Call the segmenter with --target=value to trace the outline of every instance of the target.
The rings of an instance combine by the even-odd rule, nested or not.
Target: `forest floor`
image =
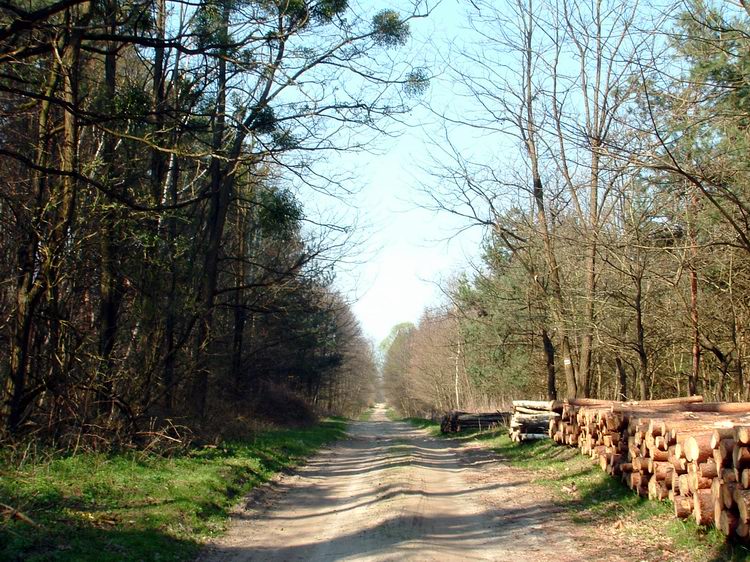
[[[553,560],[557,562],[588,560],[611,561],[662,561],[723,560],[725,555],[679,547],[664,533],[636,533],[627,513],[615,513],[616,519],[580,513],[575,518],[556,490],[538,482],[538,471],[508,464],[482,442],[438,438],[407,423],[388,420],[384,406],[377,406],[369,420],[352,423],[349,437],[318,455],[294,475],[283,477],[250,495],[237,510],[228,533],[209,546],[200,557],[200,562],[376,560],[510,560],[516,562]]]

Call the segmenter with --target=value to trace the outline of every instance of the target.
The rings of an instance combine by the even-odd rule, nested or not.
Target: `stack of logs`
[[[451,433],[463,431],[479,431],[496,427],[507,423],[511,416],[510,412],[504,412],[470,413],[458,411],[452,411],[443,417],[441,423],[441,433]]]
[[[582,454],[590,455],[608,473],[622,478],[631,489],[651,499],[672,500],[676,517],[686,518],[692,515],[699,525],[714,525],[726,535],[750,541],[750,403],[705,403],[700,396],[677,399],[636,402],[620,402],[585,399],[572,399],[564,402],[561,418],[549,421],[549,436],[558,443],[578,447]]]
[[[512,441],[519,442],[549,438],[548,430],[552,422],[559,420],[563,407],[563,403],[558,401],[545,401],[517,400],[513,403],[513,413],[509,426],[509,434]]]

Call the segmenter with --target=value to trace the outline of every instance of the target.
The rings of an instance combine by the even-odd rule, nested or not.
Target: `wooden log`
[[[565,401],[569,406],[586,407],[616,407],[625,410],[631,410],[666,407],[692,406],[703,402],[703,396],[691,396],[689,397],[679,397],[664,399],[637,401],[629,401],[625,402],[621,401],[586,398],[570,398]]]
[[[696,403],[683,406],[684,411],[699,412],[733,413],[750,413],[750,402],[716,402],[712,403]]]
[[[671,477],[670,489],[674,491],[674,493],[679,495],[680,494],[679,483],[679,476],[680,476],[677,472],[673,470]]]
[[[720,453],[720,457],[722,460],[722,466],[726,466],[731,461],[732,463],[732,455],[735,445],[735,439],[722,439],[719,444],[718,448]]]
[[[648,483],[648,498],[652,500],[656,500],[660,501],[667,498],[669,492],[665,485],[660,480],[653,476]]]
[[[710,489],[713,482],[713,478],[704,478],[700,476],[696,471],[692,474],[688,474],[688,488],[691,493],[695,494],[699,490]]]
[[[721,470],[720,477],[723,481],[728,482],[737,482],[736,472],[731,468],[725,468]]]
[[[656,461],[652,459],[648,459],[648,471],[653,474],[658,480],[663,481],[669,478],[671,481],[671,476],[674,471],[674,467],[671,463],[662,461]]]
[[[675,455],[670,455],[668,462],[672,464],[676,471],[681,474],[687,472],[687,463],[686,459],[678,457]]]
[[[714,462],[718,467],[723,468],[724,466],[724,461],[721,456],[721,453],[719,449],[714,449],[713,452],[713,458]]]
[[[732,452],[733,466],[738,477],[738,482],[742,470],[746,468],[750,468],[750,449],[746,446],[741,446],[735,445],[735,446]]]
[[[667,462],[669,459],[669,455],[668,451],[664,451],[656,447],[649,450],[649,456],[656,461],[663,462]]]
[[[731,536],[735,534],[739,521],[738,515],[729,510],[722,510],[720,516],[717,527],[726,536]]]
[[[558,412],[550,412],[521,407],[514,407],[513,413],[517,414],[530,415],[553,414]]]
[[[693,501],[691,497],[679,495],[675,495],[673,500],[673,504],[675,516],[681,519],[685,519],[691,515],[693,510]]]
[[[687,460],[688,459],[685,459],[684,449],[682,443],[677,443],[674,447],[674,453],[675,457]]]
[[[638,472],[631,472],[630,475],[629,482],[628,482],[630,489],[635,491],[639,490],[642,486],[643,479],[643,475]]]
[[[698,464],[698,472],[701,477],[706,478],[713,479],[719,477],[719,470],[716,464],[712,458],[710,458],[705,462]]]
[[[610,407],[615,404],[619,404],[623,402],[610,400],[606,400],[587,398],[569,398],[565,400],[565,403],[571,406],[582,407]]]
[[[610,412],[607,416],[605,420],[605,426],[607,430],[618,433],[622,431],[622,430],[626,424],[626,417],[620,413],[614,412]]]
[[[691,493],[689,475],[686,473],[678,476],[678,488],[681,495],[689,496]]]
[[[614,453],[610,455],[608,464],[611,469],[610,473],[613,475],[618,475],[622,470],[623,460],[624,456],[618,453]]]
[[[721,518],[721,514],[722,514],[724,510],[723,503],[714,501],[714,521],[716,526],[718,527]]]
[[[551,419],[555,420],[559,419],[559,414],[552,412],[543,412],[530,414],[517,412],[514,412],[511,418],[519,421],[534,422],[543,422],[548,424]]]
[[[685,458],[690,462],[696,462],[701,463],[703,462],[713,455],[713,449],[711,445],[711,440],[713,436],[713,432],[709,433],[690,435],[683,443],[683,447]]]
[[[715,478],[712,483],[711,488],[712,497],[714,502],[719,502],[723,503],[722,492],[723,481],[719,478]]]
[[[559,401],[541,401],[519,400],[515,400],[511,403],[514,407],[521,407],[534,410],[555,411],[562,411],[563,406],[563,402]]]
[[[729,439],[734,440],[734,429],[733,425],[728,427],[721,427],[714,430],[711,442],[711,447],[715,449],[717,448],[722,440]]]
[[[736,503],[740,520],[745,523],[750,522],[750,491],[737,486],[734,490],[733,495],[734,502]]]
[[[619,442],[621,437],[619,433],[611,433],[603,435],[603,444],[609,446],[616,446]]]
[[[682,397],[678,397],[663,399],[648,400],[638,401],[614,402],[618,404],[622,404],[634,407],[638,407],[647,408],[652,406],[667,405],[690,404],[703,403],[703,397],[699,395],[694,396]]]
[[[714,520],[714,504],[711,495],[710,489],[698,489],[693,495],[693,514],[697,524],[704,526],[712,524]]]
[[[525,433],[543,433],[547,434],[548,432],[547,424],[543,423],[532,423],[518,422],[512,420],[509,427],[513,428],[517,428]]]
[[[736,502],[734,498],[734,491],[738,486],[736,482],[723,482],[720,486],[721,496],[722,505],[727,509],[736,507]]]
[[[737,425],[734,429],[735,432],[734,435],[735,442],[739,444],[750,444],[750,426],[742,425]]]

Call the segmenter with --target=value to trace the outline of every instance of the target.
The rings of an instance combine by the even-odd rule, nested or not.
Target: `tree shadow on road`
[[[442,552],[455,555],[462,552],[475,552],[478,547],[493,554],[496,559],[509,559],[515,551],[525,555],[537,545],[541,549],[544,544],[553,540],[558,544],[565,538],[560,536],[557,526],[547,524],[551,513],[537,506],[519,508],[495,509],[472,515],[457,515],[438,513],[421,516],[400,515],[380,522],[373,526],[337,536],[324,544],[308,542],[281,547],[274,545],[246,548],[234,546],[226,547],[213,547],[211,554],[233,560],[254,561],[277,560],[309,560],[312,552],[317,552],[313,559],[326,560],[356,559],[382,554],[393,560],[418,556],[421,550],[428,550],[431,554]]]

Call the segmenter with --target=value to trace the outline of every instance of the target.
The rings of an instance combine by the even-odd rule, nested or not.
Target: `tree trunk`
[[[615,399],[624,401],[628,399],[627,390],[627,373],[621,357],[618,354],[615,358],[615,363],[617,375],[618,386],[618,390]]]
[[[219,55],[217,85],[218,90],[215,109],[212,145],[213,153],[210,165],[211,192],[207,220],[207,246],[204,258],[204,266],[199,294],[199,309],[201,313],[196,334],[194,349],[196,364],[191,401],[191,407],[200,420],[204,420],[205,416],[210,368],[208,358],[213,320],[213,311],[215,295],[218,282],[218,266],[226,219],[229,206],[232,184],[227,175],[234,172],[224,168],[224,151],[227,75],[226,57]],[[222,27],[227,36],[229,23],[229,2],[223,2]]]
[[[695,218],[694,213],[690,213],[688,224],[688,239],[691,246],[690,249],[691,257],[689,261],[690,287],[690,313],[692,333],[692,367],[688,385],[690,395],[694,395],[698,394],[698,385],[700,366],[700,354],[701,356],[699,325],[698,298],[698,279],[696,267],[697,249],[697,242],[694,221]],[[693,193],[690,206],[691,211],[695,211],[697,206],[697,195]]]
[[[234,294],[234,313],[233,342],[231,366],[236,395],[240,397],[243,384],[242,369],[242,362],[244,334],[247,317],[244,305],[244,290],[239,288],[247,284],[246,273],[246,265],[249,258],[247,254],[247,241],[246,236],[247,214],[241,207],[237,215],[237,223],[238,248],[237,255],[239,262],[235,278],[235,283],[238,288]]]
[[[116,209],[108,209],[103,215],[103,230],[100,241],[100,264],[99,365],[98,382],[100,386],[98,401],[98,414],[107,414],[111,416],[114,412],[113,385],[113,362],[111,357],[117,334],[119,318],[119,311],[123,295],[122,283],[117,269],[120,261],[118,249],[120,242],[118,235],[119,229]],[[118,44],[111,40],[108,44],[105,59],[105,109],[109,114],[114,112],[114,100],[116,93],[117,53]],[[102,154],[104,162],[104,182],[111,186],[117,174],[115,147],[116,139],[112,133],[104,132]],[[117,30],[117,2],[108,2],[107,7],[109,20],[108,25],[110,33],[114,35]]]
[[[639,360],[639,364],[641,387],[641,400],[645,400],[649,398],[648,393],[648,383],[649,379],[648,370],[648,358],[645,346],[645,335],[643,323],[642,288],[641,278],[638,277],[636,283],[636,291],[634,299],[634,303],[636,315],[636,344]]]
[[[557,398],[555,363],[555,351],[553,343],[548,334],[547,329],[542,329],[542,335],[547,375],[547,400],[556,400]]]
[[[537,226],[541,232],[548,269],[550,290],[550,306],[560,344],[567,387],[567,395],[572,398],[578,395],[576,371],[571,352],[558,265],[550,230],[546,208],[543,184],[539,168],[539,155],[537,143],[537,130],[534,112],[534,104],[535,98],[532,78],[536,61],[536,54],[533,49],[532,37],[535,23],[533,15],[529,9],[524,38],[524,67],[525,81],[523,87],[524,99],[526,111],[525,122],[521,132],[524,139],[530,165],[533,194],[536,208]]]
[[[21,406],[27,378],[29,353],[31,342],[33,319],[44,289],[39,273],[35,269],[39,254],[39,228],[29,228],[17,253],[16,306],[11,333],[9,356],[9,371],[3,382],[3,394],[0,398],[0,418],[4,418],[7,429],[13,433],[21,419]],[[39,170],[46,168],[50,139],[50,113],[52,96],[57,88],[60,74],[57,61],[53,55],[44,98],[40,104],[34,162]],[[43,200],[48,187],[46,174],[40,171],[34,170],[32,174],[32,192],[39,205],[35,210],[33,221],[37,226],[41,223],[45,205]]]

